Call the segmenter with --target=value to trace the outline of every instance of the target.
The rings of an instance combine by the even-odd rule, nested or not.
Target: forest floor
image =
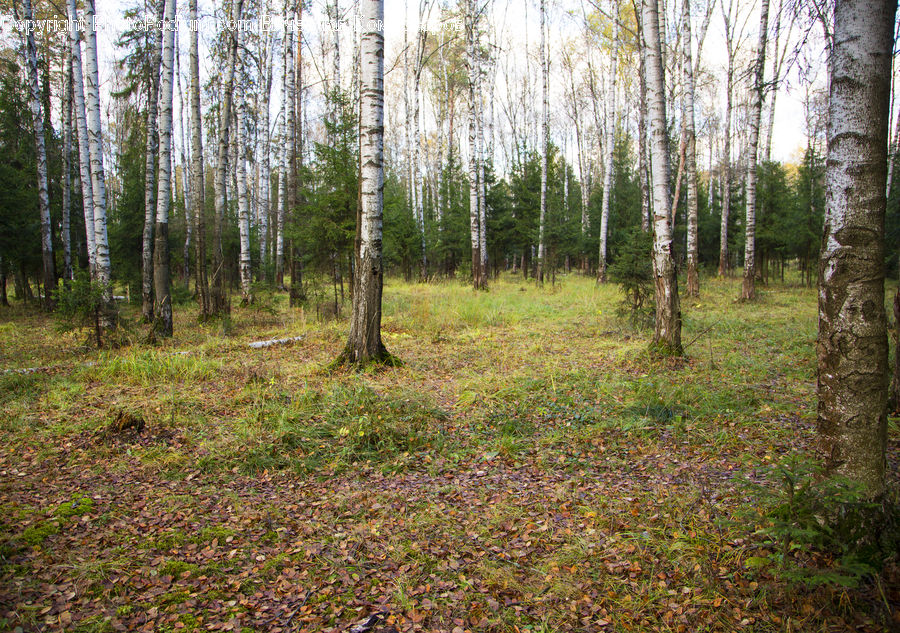
[[[347,320],[319,322],[315,311],[288,310],[281,295],[256,308],[235,307],[226,322],[198,324],[193,304],[176,306],[175,338],[149,346],[135,324],[118,337],[136,342],[98,353],[82,346],[87,333],[60,333],[51,318],[15,307],[0,310],[0,368],[47,367],[32,373],[0,374],[0,631],[343,631],[358,623],[357,631],[880,631],[900,629],[900,569],[895,558],[875,575],[839,563],[835,554],[816,548],[815,496],[803,486],[814,451],[816,296],[812,288],[763,286],[758,302],[738,304],[739,280],[704,280],[701,300],[683,299],[685,360],[655,359],[647,351],[649,333],[625,326],[616,313],[620,291],[574,275],[543,288],[506,276],[478,294],[460,283],[410,284],[390,279],[385,290],[384,340],[403,367],[363,372],[325,370],[345,343]],[[895,417],[889,430],[889,465],[896,490],[900,434]],[[301,336],[294,344],[251,350],[250,341]],[[796,481],[791,498],[784,482]]]

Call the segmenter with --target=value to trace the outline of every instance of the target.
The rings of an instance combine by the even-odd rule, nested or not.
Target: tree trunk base
[[[399,367],[403,365],[403,361],[399,357],[395,356],[388,351],[383,344],[379,344],[379,349],[374,353],[365,353],[355,349],[348,343],[340,355],[332,363],[328,365],[327,370],[334,371],[344,368],[354,368],[358,370],[364,369],[371,366],[386,367]]]

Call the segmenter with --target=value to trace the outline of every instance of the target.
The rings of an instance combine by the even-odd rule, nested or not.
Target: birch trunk
[[[54,306],[53,292],[57,286],[52,240],[52,228],[50,216],[47,159],[44,131],[44,118],[42,110],[38,74],[37,54],[33,30],[26,28],[26,57],[30,95],[29,105],[31,110],[37,163],[38,204],[40,213],[44,295],[43,304],[46,310],[52,310]],[[31,0],[24,1],[25,20],[30,22],[34,20]]]
[[[690,0],[682,0],[682,13],[684,45],[684,83],[686,148],[685,175],[687,183],[687,295],[698,298],[700,288],[698,267],[699,263],[698,240],[698,198],[696,164],[696,145],[694,96],[695,90],[692,54],[692,41]]]
[[[755,296],[755,278],[756,274],[755,255],[755,241],[757,166],[759,135],[763,99],[765,58],[768,27],[769,0],[762,0],[760,16],[760,28],[754,72],[754,82],[751,92],[751,105],[749,114],[750,122],[747,155],[745,239],[745,259],[741,299],[752,300]]]
[[[149,34],[151,41],[151,60],[147,78],[148,94],[148,110],[146,120],[145,181],[145,212],[142,236],[142,316],[145,323],[152,323],[154,318],[153,291],[153,237],[157,187],[156,173],[158,157],[159,133],[157,122],[158,112],[160,71],[163,41],[163,33],[161,29],[152,29]],[[156,22],[161,23],[164,17],[165,5],[164,0],[159,0]]]
[[[93,201],[93,191],[90,173],[90,156],[88,142],[86,111],[80,39],[78,28],[75,0],[67,0],[69,43],[72,56],[72,82],[74,101],[75,124],[79,157],[79,177],[81,188],[89,266],[91,279],[96,279],[97,272]]]
[[[477,166],[478,154],[477,150],[476,97],[477,70],[476,53],[477,22],[476,17],[476,5],[475,0],[468,0],[467,7],[467,51],[469,115],[468,120],[469,148],[469,193],[470,237],[471,245],[473,286],[476,290],[482,288],[482,278],[480,248],[480,226],[478,208],[478,170]]]
[[[655,285],[656,316],[653,343],[658,350],[670,354],[682,354],[681,317],[676,272],[672,249],[671,227],[669,221],[669,191],[670,177],[665,95],[665,77],[662,63],[659,24],[658,0],[642,0],[641,13],[641,23],[643,39],[646,50],[646,76],[652,159],[651,170],[653,189],[653,225],[654,229],[653,262]]]
[[[232,115],[232,100],[238,44],[237,32],[232,30],[228,62],[223,80],[224,92],[220,117],[220,135],[217,156],[215,187],[214,265],[211,298],[211,310],[213,314],[224,314],[230,310],[225,290],[224,271],[223,235],[226,203],[226,190],[228,171],[229,134]],[[242,11],[243,0],[234,0],[231,20],[240,20]]]
[[[886,468],[888,347],[884,304],[885,196],[890,70],[896,0],[849,0],[835,4],[834,36],[831,54],[826,185],[826,212],[819,268],[818,385],[818,427],[828,469],[858,482],[873,499],[884,494]]]
[[[610,96],[611,106],[606,123],[606,130],[604,187],[601,208],[601,222],[599,242],[598,277],[598,282],[605,282],[606,278],[607,243],[610,201],[614,170],[613,161],[614,154],[617,101],[617,64],[619,44],[619,22],[617,14],[614,19],[613,34],[613,44],[610,63]]]
[[[193,227],[190,211],[190,188],[187,173],[187,165],[186,154],[188,150],[186,143],[184,109],[185,97],[180,69],[180,46],[179,31],[175,33],[175,78],[179,96],[179,110],[178,114],[180,141],[180,159],[182,170],[181,179],[185,226],[185,241],[183,251],[183,282],[187,287],[190,277],[190,258]]]
[[[260,280],[265,282],[269,263],[268,252],[268,239],[270,204],[270,137],[269,102],[271,94],[272,78],[272,64],[270,59],[271,41],[268,32],[262,32],[263,46],[260,58],[261,66],[260,74],[263,79],[263,88],[259,104],[261,141],[260,156],[259,203],[260,265]]]
[[[72,62],[71,49],[67,47],[66,52],[63,109],[63,145],[62,149],[63,159],[62,190],[62,236],[63,248],[64,280],[70,280],[74,278],[74,274],[72,262],[72,251],[70,217],[71,209],[71,191],[72,185],[71,176],[73,96],[72,77]]]
[[[413,157],[412,166],[414,177],[413,183],[415,212],[415,217],[420,240],[421,252],[421,277],[423,281],[427,276],[427,259],[425,235],[422,178],[420,164],[421,131],[420,126],[420,108],[421,94],[420,83],[424,60],[424,41],[427,30],[420,24],[420,30],[417,36],[418,47],[417,45],[416,67],[414,76],[413,137]],[[420,23],[424,17],[420,10]]]
[[[209,289],[206,247],[205,213],[205,196],[202,133],[202,118],[200,102],[199,47],[198,30],[190,30],[190,87],[191,155],[192,202],[196,229],[195,252],[195,271],[201,320],[205,320],[213,313]],[[197,0],[189,0],[190,19],[195,22],[198,18]]]
[[[648,117],[647,106],[646,65],[646,45],[639,45],[639,93],[638,120],[638,164],[641,195],[641,230],[647,233],[650,229],[651,215],[651,201],[649,179],[648,149],[649,139],[647,131],[647,121]],[[642,41],[642,32],[639,36]]]
[[[94,206],[93,212],[96,255],[97,280],[106,287],[104,295],[108,313],[114,309],[112,297],[110,263],[107,233],[106,210],[106,191],[103,161],[103,146],[100,111],[98,56],[97,49],[96,30],[94,26],[94,0],[85,0],[85,18],[88,24],[88,28],[85,39],[85,71],[84,75],[88,138],[88,143],[90,154],[90,173]],[[106,326],[112,323],[108,314],[104,319]]]
[[[731,131],[733,99],[734,51],[733,32],[731,24],[731,4],[729,3],[727,12],[724,12],[727,60],[726,93],[726,101],[723,164],[722,169],[722,207],[720,227],[720,247],[718,273],[720,277],[725,276],[729,269],[728,236],[728,229],[731,199]]]
[[[549,62],[547,54],[546,31],[546,13],[545,0],[541,0],[540,10],[541,43],[540,52],[542,79],[542,108],[541,131],[541,183],[537,275],[538,283],[542,284],[544,280],[544,270],[546,253],[545,234],[547,207],[548,153],[549,147]]]
[[[488,272],[488,257],[486,239],[486,189],[484,163],[485,159],[485,145],[483,115],[484,109],[482,101],[479,97],[476,114],[478,163],[479,207],[478,211],[479,215],[479,269],[481,276],[481,283],[482,289],[487,289]],[[479,95],[482,91],[480,63],[477,63],[479,79]],[[423,239],[424,237],[424,226],[423,228]]]
[[[252,303],[251,282],[250,225],[250,210],[248,196],[246,165],[246,142],[244,126],[245,122],[245,108],[243,98],[237,108],[235,124],[235,133],[237,144],[237,165],[238,215],[240,251],[239,260],[239,269],[243,306]]]
[[[380,332],[383,281],[382,236],[384,174],[383,164],[384,104],[384,0],[360,0],[360,6],[362,19],[360,113],[360,177],[354,274],[352,310],[349,339],[340,361],[352,364],[364,364],[372,362],[393,362],[392,358],[383,345]]]
[[[287,193],[286,197],[287,211],[292,216],[297,213],[298,166],[297,103],[297,74],[299,70],[298,59],[294,52],[294,45],[295,29],[286,34],[289,45],[287,71],[288,75],[287,96],[287,123],[288,137],[286,148],[288,154]],[[299,256],[299,245],[292,239],[288,243],[289,268],[291,280],[289,291],[289,305],[293,307],[301,305],[303,298],[301,271]],[[299,21],[295,12],[291,10],[291,18],[299,28]],[[298,46],[302,41],[299,37],[297,41]]]
[[[173,336],[173,320],[170,275],[169,230],[168,223],[171,198],[173,105],[174,53],[176,0],[165,0],[165,17],[163,32],[163,46],[161,60],[159,136],[159,156],[154,258],[154,329],[157,335],[165,337]]]

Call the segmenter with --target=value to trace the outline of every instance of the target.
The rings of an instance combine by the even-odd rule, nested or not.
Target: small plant
[[[787,580],[813,586],[827,584],[855,588],[863,578],[875,573],[891,555],[897,555],[898,527],[896,504],[887,499],[878,502],[866,500],[859,487],[847,479],[836,476],[826,477],[820,465],[793,456],[772,468],[767,477],[775,487],[752,485],[761,502],[766,523],[755,532],[763,539],[763,555],[747,558],[747,565],[757,568],[773,567],[776,574]],[[833,563],[825,568],[815,562],[830,559]]]
[[[620,284],[625,295],[617,311],[620,318],[627,319],[632,326],[638,328],[647,328],[653,323],[654,307],[654,283],[652,267],[652,236],[636,227],[629,232],[616,258],[609,268],[609,275],[612,280]]]
[[[88,327],[92,329],[97,348],[102,347],[102,335],[104,323],[109,321],[111,317],[107,299],[112,294],[109,286],[93,280],[85,273],[80,273],[69,284],[60,286],[54,293],[56,305],[56,317],[59,329],[63,331],[69,331]]]

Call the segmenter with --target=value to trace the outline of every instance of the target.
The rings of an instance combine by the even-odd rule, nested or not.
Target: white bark
[[[692,40],[690,0],[682,0],[682,13],[684,44],[684,96],[685,106],[684,110],[686,142],[685,176],[687,181],[687,293],[692,296],[699,296],[699,279],[698,268],[699,264],[698,243],[698,199],[696,165],[695,112],[694,103],[695,89],[692,53]]]
[[[170,260],[168,242],[169,209],[171,202],[173,107],[174,53],[176,0],[166,0],[161,63],[159,133],[159,159],[157,187],[156,230],[154,260],[154,287],[155,291],[154,312],[157,319],[155,329],[161,336],[172,336],[173,322],[170,280]]]
[[[68,0],[67,4],[69,33],[69,44],[72,55],[72,84],[73,88],[75,124],[79,157],[79,178],[81,186],[90,274],[92,279],[96,279],[96,250],[94,220],[93,190],[90,173],[90,154],[88,144],[88,139],[80,38],[79,34],[75,0]]]
[[[100,111],[98,55],[94,14],[94,0],[85,0],[85,18],[88,24],[88,29],[85,37],[84,68],[85,91],[88,137],[88,144],[90,152],[91,178],[94,207],[94,219],[97,279],[100,283],[109,285],[111,279],[111,275],[107,231],[106,210],[107,201],[103,160],[103,144]],[[107,303],[112,303],[111,289],[107,289]]]
[[[71,50],[67,46],[66,53],[63,107],[63,143],[62,152],[63,156],[62,193],[62,230],[64,278],[70,280],[74,278],[72,259],[71,228],[70,224],[71,202],[71,190],[72,186],[71,175],[73,109],[72,64]]]
[[[242,296],[242,300],[246,305],[252,301],[251,292],[250,216],[246,167],[246,158],[247,142],[245,136],[245,108],[244,101],[242,98],[237,107],[235,135],[237,144],[237,176],[238,198],[238,215],[240,250],[239,268]]]
[[[766,46],[768,27],[769,0],[762,0],[760,18],[759,35],[753,79],[749,117],[749,134],[747,152],[745,239],[745,259],[742,298],[746,300],[753,299],[755,295],[755,242],[757,163],[760,124],[764,91],[764,77]]]
[[[381,305],[383,284],[382,233],[384,176],[384,7],[383,0],[360,0],[363,25],[361,46],[360,133],[360,206],[357,219],[357,243],[356,264],[354,268],[353,307],[348,344],[344,354],[344,361],[360,364],[391,359],[381,341]]]
[[[206,257],[205,200],[205,184],[203,162],[202,121],[200,101],[199,50],[198,30],[191,30],[190,34],[189,69],[190,77],[191,160],[192,200],[194,220],[197,229],[195,255],[196,261],[195,270],[201,318],[205,318],[211,314]],[[198,20],[197,0],[189,0],[190,20]]]
[[[261,67],[260,74],[263,82],[259,105],[260,121],[260,146],[259,206],[260,262],[260,279],[265,281],[268,262],[268,239],[270,204],[270,137],[269,102],[271,94],[272,79],[271,40],[268,33],[262,33],[263,43],[260,57]]]
[[[227,191],[229,137],[232,115],[232,101],[238,44],[237,33],[232,30],[229,55],[225,74],[222,78],[224,92],[220,117],[220,134],[218,147],[215,183],[215,225],[214,264],[211,303],[211,312],[221,314],[228,309],[225,295],[224,278],[224,258],[222,238],[224,219],[227,200]],[[242,11],[243,0],[234,0],[233,5],[232,20],[240,20]]]
[[[476,99],[477,72],[476,51],[477,24],[475,0],[468,0],[466,7],[467,17],[467,58],[468,80],[468,104],[469,108],[468,119],[469,151],[469,196],[470,236],[472,259],[472,267],[473,283],[475,288],[482,288],[482,277],[480,269],[481,258],[479,253],[480,243],[480,227],[478,209],[478,170],[477,166],[478,154],[477,148]]]
[[[175,33],[175,75],[179,96],[179,110],[178,114],[180,141],[181,184],[186,232],[183,253],[184,268],[183,280],[186,285],[190,277],[190,258],[193,228],[193,224],[191,220],[190,185],[188,175],[187,158],[188,148],[186,142],[184,110],[185,96],[180,69],[180,52],[179,31]]]
[[[605,170],[601,210],[601,223],[599,241],[598,280],[604,281],[606,268],[609,213],[610,203],[613,184],[614,168],[613,164],[617,116],[617,65],[619,45],[619,22],[617,14],[614,19],[613,32],[613,43],[610,64],[610,96],[611,106],[608,110],[606,119],[605,164]]]
[[[546,254],[545,229],[547,210],[547,192],[549,137],[549,63],[546,38],[546,13],[545,0],[541,0],[540,7],[541,40],[540,53],[542,80],[542,106],[541,129],[541,180],[538,255],[538,281],[542,284],[544,277],[544,270]]]
[[[163,39],[162,29],[152,29],[149,34],[151,53],[149,74],[147,78],[148,88],[148,101],[146,125],[144,221],[142,237],[142,314],[145,321],[150,322],[153,318],[153,229],[157,203],[156,199],[157,189],[156,169],[158,157],[159,141],[158,118],[159,86]],[[160,2],[156,19],[160,23],[164,16],[165,7],[163,2]]]
[[[826,210],[819,266],[818,389],[818,427],[827,469],[857,482],[871,499],[879,499],[885,490],[888,384],[888,348],[884,294],[884,241],[886,162],[891,55],[897,3],[891,0],[846,0],[835,5],[833,47],[831,52],[826,185]]]
[[[654,343],[671,353],[681,353],[681,317],[676,274],[672,250],[671,226],[669,221],[670,205],[669,193],[670,175],[666,113],[664,72],[662,63],[657,0],[642,0],[641,24],[646,54],[645,68],[647,89],[651,147],[651,175],[653,194],[653,225],[654,229],[653,266],[655,279],[656,319]]]
[[[52,291],[57,287],[52,242],[52,230],[50,214],[46,147],[45,143],[43,114],[41,104],[38,74],[37,54],[33,30],[26,29],[26,60],[28,80],[30,93],[29,104],[31,110],[37,163],[38,202],[40,211],[44,291],[44,307],[49,310],[53,307]],[[34,21],[31,0],[24,0],[25,20]]]

